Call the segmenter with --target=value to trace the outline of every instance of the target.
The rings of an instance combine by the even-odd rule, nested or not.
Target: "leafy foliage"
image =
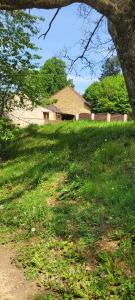
[[[31,40],[31,38],[39,32],[36,24],[37,18],[23,11],[15,11],[11,12],[1,11],[0,13],[1,17],[0,24],[1,31],[0,50],[0,99],[0,115],[3,115],[4,111],[7,110],[12,109],[12,105],[15,105],[13,100],[15,92],[16,94],[20,93],[20,100],[19,105],[23,105],[24,95],[27,95],[31,100],[35,99],[36,95],[36,89],[33,89],[31,84],[31,88],[28,81],[27,83],[27,78],[28,74],[33,76],[34,71],[37,66],[39,56],[35,54],[37,48]]]
[[[117,56],[115,56],[110,58],[109,58],[105,60],[104,64],[102,66],[100,79],[103,79],[108,76],[117,75],[121,72],[121,68],[119,60]]]
[[[9,144],[14,138],[15,140],[16,131],[17,133],[17,128],[15,129],[13,125],[9,122],[9,120],[4,119],[0,119],[0,161],[3,157],[4,159],[5,152],[6,154],[7,146],[9,150]]]
[[[12,128],[13,129],[8,120],[1,119],[0,122],[0,142],[5,141],[7,141],[12,140],[12,139],[14,136],[12,132]]]
[[[103,79],[102,81],[93,83],[92,85],[87,88],[84,94],[85,99],[91,103],[91,107],[93,112],[106,112],[115,113],[115,112],[123,114],[126,113],[130,113],[131,111],[131,107],[130,107],[128,95],[124,79],[122,75],[119,75],[115,76],[109,76]]]
[[[67,79],[67,75],[65,69],[66,68],[65,64],[62,60],[55,57],[52,58],[47,60],[43,66],[41,68],[39,72],[38,81],[39,83],[41,96],[47,97],[53,95],[60,90],[66,86],[70,85],[74,86],[73,85],[72,81]]]

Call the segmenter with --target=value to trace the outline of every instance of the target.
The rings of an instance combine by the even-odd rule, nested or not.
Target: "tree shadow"
[[[86,122],[83,129],[81,125],[69,127],[69,123],[61,125],[55,130],[51,130],[51,125],[46,131],[46,127],[42,128],[32,126],[22,132],[16,144],[12,143],[12,150],[10,147],[10,159],[4,168],[12,167],[17,160],[18,164],[17,172],[19,168],[19,162],[27,164],[27,168],[20,174],[11,172],[6,180],[3,177],[0,182],[1,187],[9,183],[14,186],[20,183],[24,183],[24,188],[19,192],[12,194],[0,202],[5,204],[15,201],[29,191],[35,190],[41,182],[56,173],[65,172],[67,177],[67,181],[63,181],[58,188],[59,197],[56,205],[50,208],[52,215],[50,226],[53,233],[58,236],[71,236],[76,239],[83,238],[86,242],[91,243],[97,239],[102,234],[108,230],[109,222],[115,227],[115,220],[121,219],[126,210],[125,206],[121,211],[124,201],[117,205],[118,198],[115,202],[105,191],[102,191],[102,187],[105,188],[103,175],[104,171],[104,164],[108,167],[109,163],[112,168],[111,176],[108,175],[108,188],[117,187],[121,179],[117,177],[118,172],[121,172],[120,167],[112,169],[120,156],[120,152],[119,155],[113,151],[111,155],[107,157],[105,164],[101,155],[101,169],[97,170],[99,161],[94,165],[94,158],[96,160],[99,152],[106,147],[107,143],[119,142],[123,144],[122,149],[130,148],[131,142],[135,141],[135,126],[132,124],[113,124],[109,126],[100,124],[99,126]],[[131,200],[130,210],[133,203]],[[96,179],[99,186],[96,186]],[[115,209],[119,210],[115,214]],[[127,180],[128,175],[125,174]],[[112,185],[109,187],[110,181]],[[118,194],[114,194],[114,198]],[[125,200],[125,205],[128,203]],[[113,223],[111,218],[114,218]],[[94,187],[96,191],[93,191]]]

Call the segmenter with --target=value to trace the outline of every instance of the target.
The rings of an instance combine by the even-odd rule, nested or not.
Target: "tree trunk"
[[[115,45],[121,65],[126,84],[129,97],[129,99],[132,109],[133,117],[135,120],[135,22],[134,18],[133,21],[128,19],[128,17],[125,17],[125,20],[120,20],[120,22],[119,23],[115,23],[115,26],[110,20],[109,23],[109,31],[111,35]]]

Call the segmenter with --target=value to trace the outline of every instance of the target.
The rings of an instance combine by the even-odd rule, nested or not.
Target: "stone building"
[[[13,111],[8,114],[9,117],[15,125],[17,125],[21,127],[26,127],[30,124],[35,124],[42,125],[46,123],[51,123],[66,120],[78,120],[82,114],[84,114],[90,116],[91,113],[90,108],[90,104],[78,93],[72,88],[70,87],[66,87],[51,97],[50,98],[50,103],[52,103],[54,99],[55,101],[53,102],[56,102],[45,107],[39,106],[35,107],[31,107],[31,105],[25,108],[19,108],[17,107],[12,110]]]
[[[68,86],[66,87],[51,97],[50,100],[52,101],[53,99],[57,101],[54,105],[61,110],[63,114],[62,119],[79,119],[79,115],[83,113],[88,114],[92,113],[91,112],[90,107],[89,101],[88,103],[79,93],[77,93],[72,87]]]

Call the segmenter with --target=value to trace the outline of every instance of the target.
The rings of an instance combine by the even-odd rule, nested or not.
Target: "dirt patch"
[[[35,295],[40,293],[41,291],[36,284],[36,283],[29,281],[26,280],[24,276],[23,271],[19,269],[13,264],[11,262],[15,255],[15,251],[9,247],[2,245],[0,245],[0,300],[23,300],[34,299]]]
[[[53,207],[56,205],[56,199],[52,197],[53,198],[49,197],[51,198],[48,198],[47,202],[48,206]]]
[[[131,270],[125,261],[123,261],[119,259],[117,259],[115,263],[116,263],[116,266],[123,270],[124,273],[128,276],[135,277],[135,274],[134,270]]]
[[[104,236],[103,236],[99,244],[100,250],[103,250],[113,252],[118,248],[119,241],[117,240],[109,240],[108,237]]]

